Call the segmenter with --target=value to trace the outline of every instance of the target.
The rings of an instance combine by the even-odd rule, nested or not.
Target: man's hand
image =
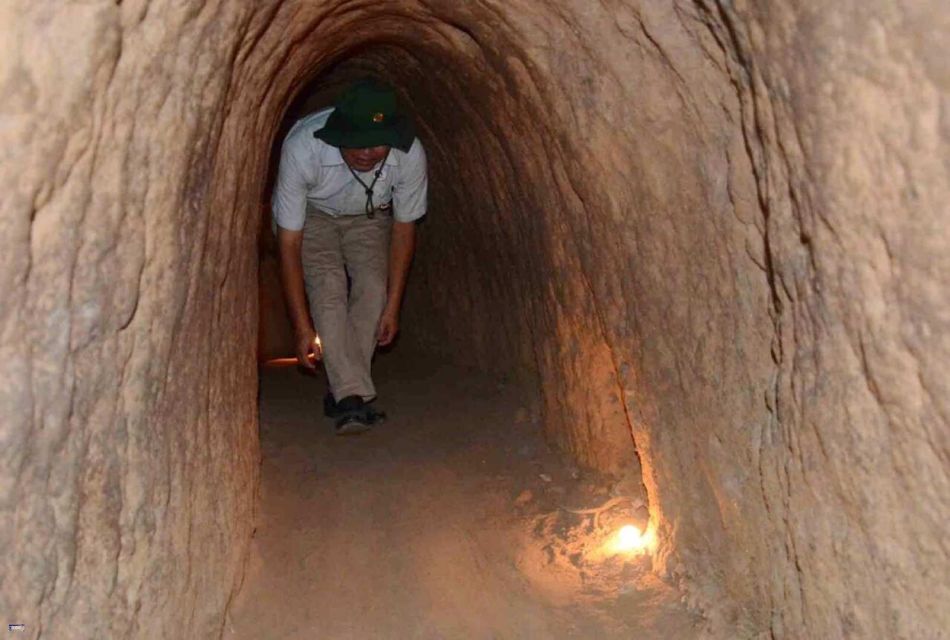
[[[387,346],[393,341],[398,331],[398,315],[399,317],[398,307],[394,308],[387,306],[382,315],[379,322],[377,332],[377,341],[380,346]]]
[[[309,328],[305,330],[296,332],[296,353],[299,364],[310,369],[315,369],[315,361],[322,359],[322,348],[318,337],[314,329]]]

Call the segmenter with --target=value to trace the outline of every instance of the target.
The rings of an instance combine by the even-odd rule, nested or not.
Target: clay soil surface
[[[642,488],[633,475],[617,483],[571,466],[543,443],[541,422],[532,396],[515,386],[468,371],[394,353],[381,357],[376,365],[381,405],[391,418],[379,428],[362,436],[336,437],[322,413],[323,378],[303,375],[294,367],[264,367],[261,374],[261,432],[263,459],[260,511],[245,581],[227,616],[223,638],[231,640],[414,638],[673,638],[687,640],[698,637],[701,621],[685,613],[678,594],[650,573],[650,558],[605,555],[604,544],[623,522],[645,522]],[[598,517],[567,511],[597,507],[610,501],[615,506]]]

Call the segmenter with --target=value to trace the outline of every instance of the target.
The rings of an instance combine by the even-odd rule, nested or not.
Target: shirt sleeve
[[[278,227],[293,231],[301,230],[304,225],[306,206],[306,196],[308,189],[307,181],[298,156],[296,141],[292,138],[287,138],[282,148],[277,178],[272,200],[272,210],[274,221]]]
[[[427,203],[427,170],[426,155],[420,140],[416,138],[399,167],[399,175],[394,186],[394,220],[401,222],[411,222],[419,219],[426,213]]]

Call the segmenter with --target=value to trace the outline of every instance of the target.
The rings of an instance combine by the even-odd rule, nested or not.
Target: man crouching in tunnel
[[[377,395],[371,375],[371,363],[376,346],[391,344],[398,330],[399,312],[415,241],[415,222],[426,213],[427,178],[425,153],[407,115],[400,110],[393,90],[370,78],[352,85],[329,109],[318,111],[296,122],[283,143],[272,209],[277,229],[283,285],[295,337],[298,362],[314,369],[313,359],[323,359],[330,389],[324,399],[324,414],[336,420],[337,434],[361,433],[386,416],[373,403]]]

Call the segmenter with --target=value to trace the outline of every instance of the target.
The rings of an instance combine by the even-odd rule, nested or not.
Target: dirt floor
[[[261,377],[261,430],[263,461],[260,511],[244,586],[231,605],[223,637],[227,640],[417,638],[621,638],[690,640],[699,636],[702,621],[684,612],[679,595],[651,574],[649,556],[610,555],[604,548],[622,524],[647,522],[642,487],[634,475],[615,483],[573,467],[543,444],[535,399],[512,385],[460,369],[393,354],[380,358],[376,366],[381,405],[391,418],[379,428],[362,436],[336,437],[321,412],[324,381],[301,374],[295,367],[264,367]],[[594,514],[569,512],[607,504],[613,505],[595,520]]]

